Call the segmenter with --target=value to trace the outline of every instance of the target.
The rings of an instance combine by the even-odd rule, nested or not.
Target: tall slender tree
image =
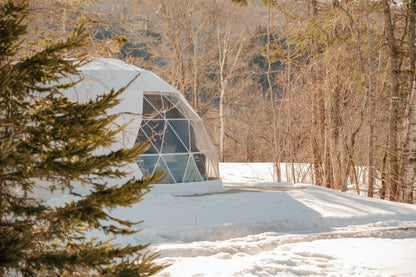
[[[416,165],[416,85],[415,72],[416,64],[415,41],[416,10],[416,0],[411,0],[409,4],[408,14],[409,18],[408,44],[409,60],[409,68],[412,73],[412,78],[410,78],[410,95],[408,103],[407,127],[407,131],[402,159],[401,184],[399,192],[399,201],[409,203],[413,203],[413,193]]]
[[[224,23],[219,23],[217,27],[218,43],[218,57],[219,79],[220,90],[219,99],[219,110],[220,132],[219,137],[220,161],[225,162],[224,148],[225,150],[226,122],[226,115],[227,95],[230,89],[230,81],[236,77],[234,73],[238,70],[240,65],[239,61],[242,57],[242,51],[248,38],[244,35],[248,30],[246,25],[245,27],[242,21],[246,21],[241,14],[241,21],[235,21],[236,16],[232,17],[232,7],[225,5],[224,8]]]
[[[398,136],[399,114],[400,78],[400,71],[399,51],[395,36],[395,32],[392,15],[390,4],[390,1],[386,0],[382,0],[382,4],[384,15],[385,28],[388,51],[390,66],[390,72],[391,86],[389,98],[390,99],[389,116],[389,139],[388,143],[389,171],[389,181],[390,189],[389,200],[397,200],[398,196],[399,174],[399,140]]]

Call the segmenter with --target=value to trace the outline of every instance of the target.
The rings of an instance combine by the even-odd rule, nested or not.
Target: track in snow
[[[176,276],[204,276],[208,277],[253,276],[265,277],[280,276],[390,276],[413,276],[416,271],[416,265],[413,260],[416,253],[416,222],[412,222],[409,226],[386,227],[363,225],[339,229],[332,232],[298,235],[287,235],[272,232],[215,242],[202,241],[198,242],[161,244],[157,248],[162,255],[158,262],[172,264],[167,268],[157,276],[171,277]]]

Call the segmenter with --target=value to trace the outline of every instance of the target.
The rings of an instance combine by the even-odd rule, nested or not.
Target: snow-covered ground
[[[416,276],[416,206],[368,198],[312,186],[305,184],[273,183],[272,174],[273,170],[271,164],[220,164],[220,173],[225,186],[237,186],[241,189],[228,190],[225,194],[223,189],[209,189],[207,194],[190,196],[186,188],[172,186],[170,193],[158,186],[138,205],[129,209],[117,210],[116,214],[124,218],[145,220],[140,226],[142,231],[136,236],[122,242],[152,242],[151,250],[162,251],[158,262],[172,264],[158,276]],[[242,185],[261,189],[257,191],[241,190]]]
[[[273,183],[271,164],[220,164],[220,172],[225,188],[215,183],[200,186],[193,184],[193,189],[183,185],[156,185],[143,201],[128,209],[117,209],[114,214],[124,219],[145,220],[139,226],[143,231],[132,237],[124,238],[120,243],[152,243],[150,250],[162,252],[157,262],[172,264],[157,276],[416,276],[416,205],[409,205],[369,198],[313,186],[307,184]]]

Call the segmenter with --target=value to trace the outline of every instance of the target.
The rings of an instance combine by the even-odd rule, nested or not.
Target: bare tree
[[[247,34],[250,24],[249,17],[247,14],[245,17],[242,9],[237,12],[234,6],[228,5],[224,5],[222,15],[221,15],[217,25],[218,47],[218,62],[220,86],[219,105],[219,110],[220,132],[219,137],[220,161],[225,162],[224,153],[226,130],[225,131],[226,122],[226,114],[225,107],[227,103],[226,94],[229,87],[230,80],[235,77],[234,73],[241,65],[238,60],[241,59],[242,51],[247,39]]]

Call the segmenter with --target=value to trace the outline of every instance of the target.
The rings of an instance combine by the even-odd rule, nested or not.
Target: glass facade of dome
[[[162,183],[172,183],[195,182],[218,178],[218,163],[215,150],[201,119],[196,114],[182,99],[173,93],[157,92],[145,92],[143,96],[143,110],[142,119],[136,142],[143,142],[150,139],[150,147],[145,153],[141,155],[138,165],[144,175],[158,171],[163,171],[168,175]]]

